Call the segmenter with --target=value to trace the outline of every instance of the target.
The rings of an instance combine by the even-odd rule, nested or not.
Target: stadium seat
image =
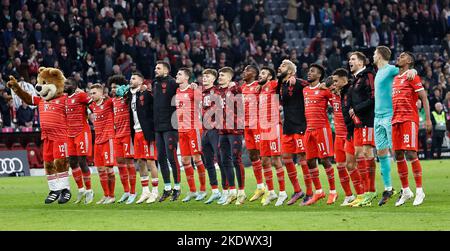
[[[43,168],[43,163],[41,149],[38,147],[37,147],[35,143],[31,142],[27,144],[26,148],[29,162],[30,168]]]
[[[0,143],[0,151],[8,151],[9,149],[6,144],[2,143]]]
[[[26,150],[22,145],[21,143],[16,142],[14,143],[13,144],[11,148],[11,150]]]

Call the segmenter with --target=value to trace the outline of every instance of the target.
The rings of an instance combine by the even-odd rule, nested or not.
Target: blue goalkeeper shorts
[[[392,148],[392,116],[387,116],[385,117],[375,117],[374,122],[375,146],[376,145],[376,150],[380,150]]]

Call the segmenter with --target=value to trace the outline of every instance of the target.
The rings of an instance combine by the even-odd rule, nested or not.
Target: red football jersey
[[[131,134],[130,123],[130,119],[129,108],[127,103],[125,99],[121,97],[115,97],[114,99],[113,97],[114,116],[115,136],[116,138],[120,138],[125,136],[129,136]]]
[[[243,102],[242,91],[240,87],[236,85],[225,88],[218,87],[217,89],[221,98],[221,104],[223,111],[222,118],[217,118],[219,123],[221,120],[221,125],[219,130],[219,134],[243,134],[244,123],[243,118],[244,120],[244,111]],[[231,110],[231,105],[235,107]]]
[[[327,114],[327,108],[328,104],[332,97],[330,90],[319,89],[318,85],[312,88],[311,86],[305,87],[303,91],[304,95],[305,103],[305,114],[307,122],[307,130],[318,129],[329,127],[329,122]]]
[[[95,144],[101,144],[109,140],[109,139],[113,139],[115,134],[114,129],[114,112],[113,103],[112,99],[104,99],[98,103],[93,103],[90,107],[93,112],[94,116],[94,120],[93,125],[94,123],[95,137]]]
[[[281,123],[279,108],[280,105],[278,92],[278,83],[275,79],[264,84],[261,88],[259,98],[259,125],[261,129],[268,129],[277,124]]]
[[[392,124],[401,123],[407,121],[411,121],[415,122],[419,125],[419,121],[418,110],[416,104],[418,98],[418,92],[424,89],[419,76],[417,75],[413,80],[409,81],[406,76],[407,74],[403,73],[402,75],[398,75],[394,78],[392,99],[393,101],[393,113]]]
[[[77,92],[68,97],[66,107],[67,112],[68,128],[68,137],[74,137],[81,133],[86,126],[88,126],[87,117],[87,111],[86,109],[88,105],[92,100],[85,92]]]
[[[202,95],[202,111],[203,119],[202,123],[203,125],[203,129],[208,130],[212,129],[216,127],[215,122],[216,121],[214,113],[215,109],[215,104],[221,102],[221,97],[219,91],[218,91],[216,86],[211,86],[213,87],[207,88],[209,89],[203,88]]]
[[[59,97],[46,102],[42,97],[34,96],[32,100],[33,104],[38,106],[40,119],[41,131],[41,139],[58,140],[65,139],[68,133],[67,130],[67,124],[66,105],[67,95],[63,95]]]
[[[332,97],[331,101],[333,109],[334,118],[335,130],[335,135],[341,137],[346,137],[347,135],[347,130],[345,122],[342,111],[341,101],[341,97],[339,95],[333,94],[332,93]]]
[[[201,102],[199,89],[194,90],[189,86],[183,90],[178,88],[176,92],[176,110],[178,122],[178,132],[186,132],[190,131],[194,129],[201,129],[201,115],[200,102]]]
[[[245,122],[245,127],[255,129],[257,128],[258,120],[258,108],[259,98],[260,88],[261,90],[259,83],[256,81],[251,82],[253,83],[247,84],[249,83],[245,83],[241,86],[242,90],[242,93],[244,97],[244,102]]]

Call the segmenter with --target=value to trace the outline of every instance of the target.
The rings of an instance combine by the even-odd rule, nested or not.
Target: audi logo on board
[[[18,158],[15,157],[11,158],[0,158],[0,175],[5,174],[10,174],[15,173],[22,172],[24,168],[23,161]]]

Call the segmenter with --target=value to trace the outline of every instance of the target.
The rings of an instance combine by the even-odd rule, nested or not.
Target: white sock
[[[280,191],[279,194],[281,196],[287,196],[287,195],[286,191]]]
[[[336,190],[330,190],[331,195],[332,194],[336,194]]]
[[[80,192],[81,194],[81,192],[85,192],[86,191],[84,187],[81,188],[77,190]]]
[[[167,191],[168,191],[172,190],[171,185],[172,184],[165,184],[164,190]]]
[[[404,188],[402,189],[404,193],[405,192],[406,193],[407,192],[411,193],[412,192],[409,187]]]
[[[175,184],[174,187],[175,190],[180,190],[180,184]]]
[[[241,189],[243,190],[238,190],[238,194],[245,194],[245,190]]]
[[[216,188],[214,189],[212,189],[212,193],[218,193],[220,191]]]
[[[319,194],[323,192],[322,189],[317,189],[316,192],[316,194]]]
[[[230,192],[231,195],[236,195],[237,194],[237,190],[235,189],[231,189]]]
[[[50,191],[57,191],[59,190],[58,185],[58,177],[57,179],[56,175],[47,175],[48,182],[48,186]]]
[[[270,195],[271,194],[275,193],[274,190],[269,190]]]
[[[147,186],[143,187],[142,188],[143,193],[150,193],[149,187]]]
[[[385,187],[385,190],[388,191],[392,191],[392,186],[388,187]]]
[[[156,194],[160,191],[158,191],[158,187],[153,187],[152,189],[152,193]]]
[[[423,188],[422,187],[418,187],[417,189],[416,187],[416,194],[419,193],[423,193]]]
[[[257,189],[263,189],[264,188],[264,184],[260,183],[262,184],[257,184]]]
[[[228,190],[224,190],[223,193],[224,195],[228,195],[229,193],[229,191]]]
[[[58,173],[57,176],[58,174],[59,185],[60,189],[66,189],[70,190],[70,186],[69,177],[68,177],[69,175],[67,171],[66,172]]]

